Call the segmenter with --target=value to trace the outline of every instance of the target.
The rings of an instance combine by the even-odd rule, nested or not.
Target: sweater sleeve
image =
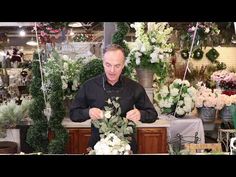
[[[78,92],[76,96],[71,105],[70,110],[70,119],[75,122],[81,122],[85,121],[89,119],[89,109],[90,109],[87,103],[86,95],[86,91],[85,86],[81,86],[81,87]]]
[[[142,87],[140,87],[137,92],[136,98],[137,98],[135,106],[140,111],[141,115],[141,119],[140,121],[144,123],[150,123],[154,122],[158,119],[158,115],[157,112],[154,107],[147,95],[147,94],[144,88]]]

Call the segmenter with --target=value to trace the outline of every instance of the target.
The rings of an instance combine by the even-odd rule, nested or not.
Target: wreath
[[[203,58],[204,51],[203,53],[202,49],[199,48],[197,49],[193,52],[193,58],[197,60],[199,60]]]
[[[215,48],[211,48],[206,54],[206,57],[212,62],[213,62],[219,57],[219,53]]]
[[[189,58],[189,50],[187,49],[185,49],[181,51],[181,57],[186,60],[187,59]]]

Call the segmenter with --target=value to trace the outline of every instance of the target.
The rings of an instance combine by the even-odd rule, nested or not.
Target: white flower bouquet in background
[[[135,35],[136,39],[134,43],[128,56],[126,62],[127,66],[133,68],[143,68],[152,70],[159,76],[164,79],[168,73],[167,70],[167,59],[170,58],[172,51],[173,51],[174,43],[171,43],[170,40],[173,30],[173,28],[169,26],[168,22],[162,22],[158,23],[154,22],[150,22],[146,23],[142,22],[136,22],[130,26],[136,30]]]
[[[163,86],[158,93],[154,93],[154,99],[158,106],[159,106],[161,113],[166,114],[172,114],[176,112],[177,118],[178,116],[180,117],[185,115],[191,113],[194,108],[195,104],[195,98],[196,90],[194,87],[190,86],[190,83],[186,80],[176,79],[168,86]]]
[[[213,90],[208,88],[201,82],[200,81],[197,85],[198,89],[197,90],[196,96],[195,105],[197,108],[206,107],[211,107],[219,110],[220,109],[221,109],[223,104],[224,104],[221,100],[221,90],[219,89],[215,89]]]

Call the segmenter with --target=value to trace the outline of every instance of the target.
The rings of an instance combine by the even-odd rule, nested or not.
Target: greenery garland
[[[33,77],[32,82],[30,86],[30,95],[31,93],[33,99],[32,102],[31,106],[29,109],[29,115],[32,120],[33,120],[33,125],[28,129],[26,141],[34,150],[34,151],[39,152],[47,153],[48,139],[47,131],[48,129],[47,121],[46,116],[45,116],[43,111],[45,107],[43,92],[41,88],[41,79],[39,61],[39,57],[37,53],[34,53],[33,58],[32,69],[32,73]]]
[[[129,52],[130,52],[128,47],[127,46],[124,41],[125,37],[129,30],[129,26],[127,22],[117,22],[117,29],[116,33],[112,36],[112,42],[113,44],[117,44],[124,48],[125,52],[125,56],[128,56]],[[124,75],[128,76],[129,77],[130,77],[132,72],[133,68],[125,67],[124,70]]]
[[[56,69],[50,74],[48,78],[50,79],[50,97],[49,102],[51,107],[52,113],[49,122],[49,127],[53,134],[53,138],[50,142],[48,148],[48,153],[53,154],[61,154],[65,153],[65,146],[68,140],[68,134],[65,128],[61,125],[63,118],[64,120],[65,113],[65,109],[63,104],[63,100],[64,92],[63,94],[61,75],[60,69]],[[60,63],[59,61],[60,57],[58,53],[54,50],[52,56],[53,54],[54,62],[56,63]]]

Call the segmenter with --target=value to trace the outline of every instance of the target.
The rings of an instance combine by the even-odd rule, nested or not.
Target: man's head
[[[108,82],[113,85],[118,81],[124,67],[125,63],[125,56],[124,49],[120,46],[116,44],[112,44],[112,45],[107,46],[104,51],[103,62],[104,69],[107,79]]]

